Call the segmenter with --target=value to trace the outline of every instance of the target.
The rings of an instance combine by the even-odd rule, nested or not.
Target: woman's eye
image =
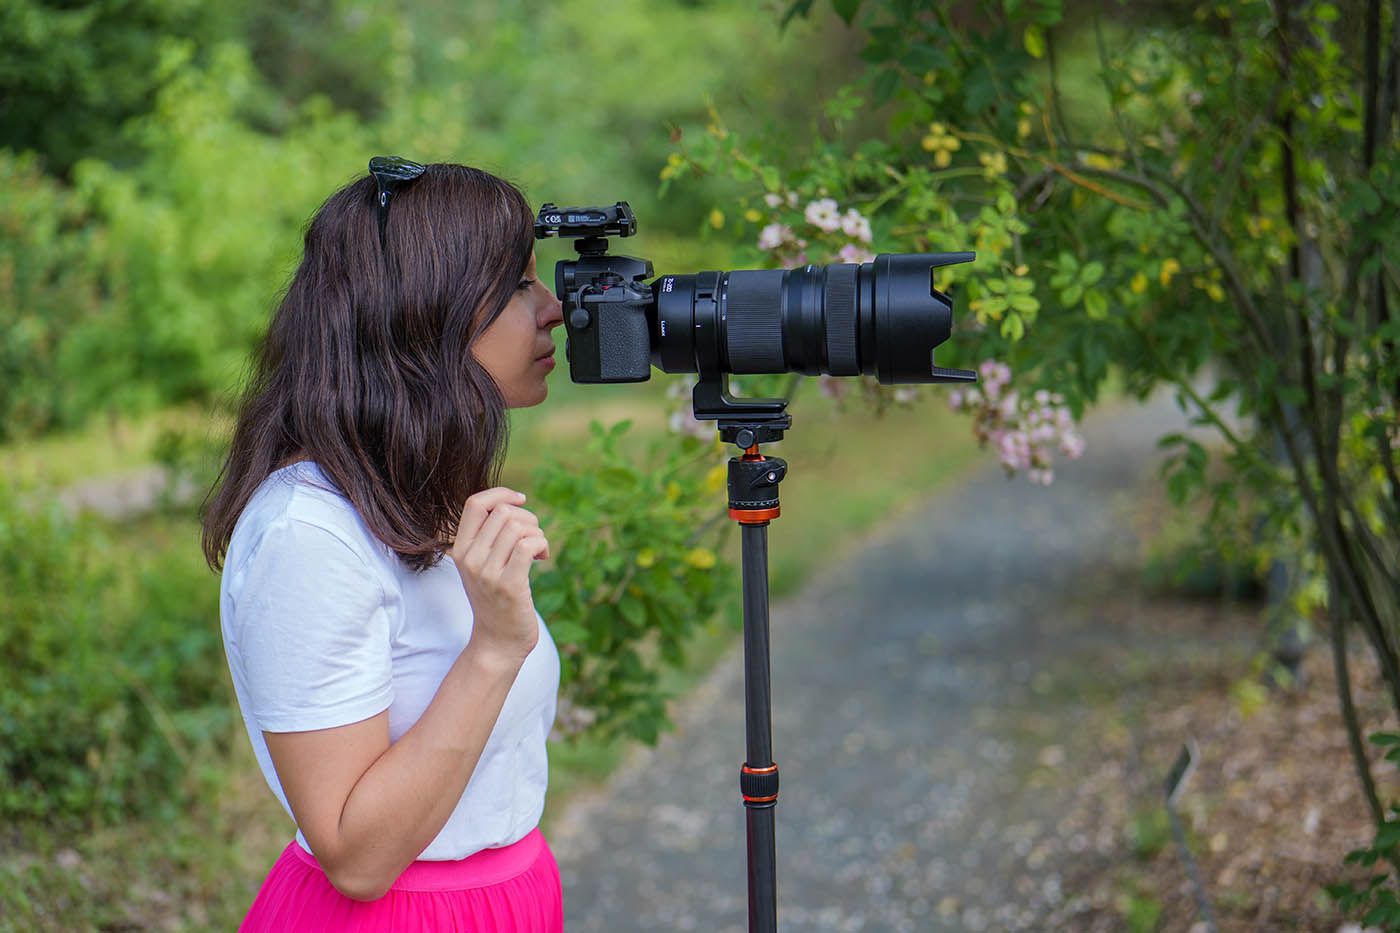
[[[527,291],[535,282],[535,280],[524,279],[518,283],[517,288],[520,291]]]

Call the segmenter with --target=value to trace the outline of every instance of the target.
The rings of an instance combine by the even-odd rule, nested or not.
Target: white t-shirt
[[[221,582],[222,633],[236,694],[255,755],[270,788],[291,815],[262,733],[315,730],[351,724],[389,710],[390,742],[397,741],[420,717],[471,635],[473,615],[457,570],[448,558],[424,572],[412,572],[368,530],[356,511],[314,463],[302,462],[276,471],[259,487],[241,514],[230,541]],[[546,741],[555,717],[560,658],[542,619],[539,639],[518,673],[467,787],[443,829],[418,858],[447,861],[519,841],[539,824],[547,781]],[[298,830],[297,841],[310,853],[306,839]]]

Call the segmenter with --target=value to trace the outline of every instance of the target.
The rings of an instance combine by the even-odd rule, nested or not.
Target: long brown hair
[[[513,185],[483,171],[459,165],[433,164],[414,182],[394,194],[381,249],[374,179],[366,176],[330,196],[307,227],[303,259],[262,340],[241,404],[228,458],[204,502],[202,544],[209,565],[219,571],[238,518],[259,485],[293,455],[312,459],[355,508],[371,532],[414,570],[436,564],[456,524],[465,498],[495,483],[507,439],[506,403],[493,379],[471,353],[472,344],[505,307],[528,264],[533,247],[533,215],[523,195]]]

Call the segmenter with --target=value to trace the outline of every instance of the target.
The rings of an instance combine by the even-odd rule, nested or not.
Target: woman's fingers
[[[533,561],[538,558],[548,557],[549,553],[548,541],[543,534],[537,533],[523,536],[516,541],[510,550],[503,568],[503,575],[513,580],[528,579],[528,574]]]
[[[467,499],[463,508],[454,542],[454,552],[464,553],[466,548],[476,537],[488,517],[496,507],[508,504],[518,506],[524,503],[526,498],[524,494],[506,487],[493,487],[477,493]]]
[[[509,538],[512,542],[523,534],[539,530],[538,519],[534,514],[516,506],[502,505],[494,508],[465,550],[465,559],[470,566],[481,566],[492,563],[490,556],[503,539]],[[500,564],[503,560],[494,563]]]

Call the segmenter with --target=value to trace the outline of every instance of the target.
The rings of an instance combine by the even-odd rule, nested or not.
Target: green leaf
[[[1400,734],[1387,732],[1377,732],[1368,737],[1369,742],[1376,745],[1400,745]]]
[[[1033,24],[1027,26],[1024,33],[1023,40],[1026,51],[1034,58],[1041,59],[1045,53],[1045,39],[1043,30],[1039,25]]]
[[[556,642],[568,644],[576,644],[584,642],[588,635],[587,629],[576,623],[565,620],[547,622],[548,630]]]
[[[1374,850],[1383,851],[1400,843],[1400,821],[1389,821],[1382,825],[1377,832],[1373,845]]]
[[[619,600],[617,605],[620,613],[627,621],[640,628],[646,626],[647,616],[646,608],[643,602],[630,594],[625,593]]]
[[[832,6],[835,11],[848,26],[851,25],[861,5],[861,0],[832,0]]]
[[[894,96],[898,89],[900,77],[898,72],[892,68],[887,68],[878,75],[874,82],[873,89],[873,97],[875,105],[882,105],[889,102]]]
[[[1008,316],[1001,322],[1000,333],[1002,337],[1014,341],[1019,341],[1024,337],[1025,331],[1025,327],[1023,319],[1018,315],[1013,314]]]
[[[1092,289],[1084,294],[1084,304],[1087,315],[1093,320],[1103,320],[1108,317],[1109,309],[1108,298],[1102,290]]]
[[[1073,307],[1079,303],[1083,295],[1083,287],[1076,283],[1068,286],[1060,293],[1060,298],[1063,305],[1067,308]]]
[[[1097,284],[1102,278],[1105,272],[1105,268],[1102,262],[1096,261],[1091,261],[1083,266],[1080,272],[1080,282],[1087,287]]]
[[[1012,294],[1009,299],[1009,303],[1011,308],[1016,311],[1028,314],[1033,314],[1039,310],[1040,304],[1036,298],[1027,294]]]

